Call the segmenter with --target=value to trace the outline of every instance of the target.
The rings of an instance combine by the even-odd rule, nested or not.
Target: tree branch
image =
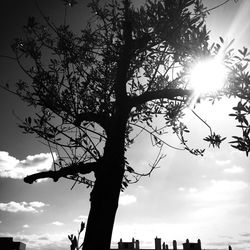
[[[82,113],[77,115],[74,123],[75,127],[76,125],[78,128],[83,121],[96,122],[98,124],[105,130],[107,129],[108,121],[107,116],[103,114],[97,114],[90,112],[86,112],[88,113]]]
[[[60,170],[56,171],[51,171],[41,172],[27,176],[24,178],[24,182],[31,184],[38,179],[51,178],[56,182],[57,182],[59,178],[64,177],[66,177],[70,175],[81,174],[87,174],[95,171],[99,164],[98,162],[86,163],[79,162],[81,163],[72,164],[71,166],[62,168]]]
[[[192,91],[191,90],[183,89],[164,89],[162,90],[158,90],[144,93],[139,96],[133,97],[129,100],[131,100],[130,105],[131,103],[132,107],[135,107],[144,103],[157,99],[162,99],[164,98],[172,100],[176,99],[178,97],[187,97],[192,95]]]

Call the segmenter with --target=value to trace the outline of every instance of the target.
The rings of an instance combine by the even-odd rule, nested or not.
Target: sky
[[[133,237],[140,240],[141,247],[154,247],[154,237],[159,237],[171,246],[173,240],[177,240],[179,247],[187,238],[195,242],[200,238],[204,249],[228,249],[229,244],[236,250],[250,249],[250,177],[249,160],[244,153],[235,150],[227,143],[230,139],[230,135],[238,132],[235,128],[235,123],[227,114],[231,112],[232,100],[223,100],[216,105],[204,104],[196,106],[196,112],[201,115],[215,130],[228,138],[219,149],[210,148],[202,140],[210,131],[188,111],[185,120],[191,131],[189,141],[192,147],[208,147],[203,157],[194,156],[186,151],[179,151],[169,148],[164,148],[165,157],[151,176],[143,179],[138,183],[130,186],[121,194],[111,246],[116,247],[121,237],[124,241],[130,241]],[[50,250],[54,249],[63,250],[69,249],[70,243],[66,235],[76,234],[81,221],[86,221],[89,209],[89,189],[82,185],[77,185],[71,190],[73,183],[68,180],[61,179],[56,183],[49,180],[30,185],[23,182],[22,178],[33,172],[50,169],[52,164],[52,157],[47,148],[33,136],[24,135],[17,125],[18,121],[14,113],[20,117],[27,115],[32,111],[15,96],[0,90],[0,112],[1,116],[0,135],[0,237],[13,237],[17,241],[21,241],[27,244],[27,250]],[[208,28],[211,32],[211,40],[218,43],[220,35],[229,41],[235,37],[234,48],[250,47],[250,24],[249,20],[250,2],[241,0],[236,2],[232,1],[211,13],[207,21]],[[12,52],[9,47],[13,38],[19,35],[21,27],[30,15],[39,15],[32,0],[21,1],[17,0],[2,0],[0,11],[0,54],[8,55]],[[151,147],[150,139],[143,133],[140,138],[128,152],[127,156],[133,166],[140,170],[147,168],[148,164],[153,162],[157,152]],[[0,58],[0,84],[9,83],[12,87],[15,81],[24,77],[17,65],[5,58]],[[60,1],[43,0],[39,2],[47,15],[58,20],[63,20],[63,8]],[[85,23],[87,15],[83,9],[87,2],[79,1],[79,5],[67,16],[76,28]],[[169,134],[166,138],[167,142],[173,145],[177,145],[176,139]],[[204,3],[212,7],[224,1],[211,0]]]

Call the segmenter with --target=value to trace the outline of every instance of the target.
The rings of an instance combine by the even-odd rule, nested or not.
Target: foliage
[[[231,83],[229,91],[229,96],[239,97],[238,105],[233,108],[234,113],[230,114],[230,116],[233,116],[238,123],[237,127],[241,128],[242,136],[233,136],[234,140],[230,142],[235,149],[245,152],[248,157],[250,150],[250,136],[249,138],[250,130],[250,126],[248,121],[250,112],[250,76],[248,70],[247,72],[248,66],[249,61],[250,63],[250,53],[245,46],[242,50],[238,50],[238,55],[234,55],[234,63],[232,69],[232,74]]]
[[[68,24],[56,26],[53,22],[43,15],[45,24],[38,23],[34,17],[30,17],[24,29],[22,39],[16,39],[12,46],[17,62],[31,80],[31,82],[21,80],[17,82],[16,94],[30,105],[35,107],[36,111],[34,115],[25,119],[20,126],[27,133],[33,133],[46,141],[52,151],[56,151],[58,155],[58,160],[54,162],[54,170],[59,170],[63,168],[93,162],[97,162],[102,159],[107,139],[112,131],[110,120],[114,117],[119,102],[125,102],[124,97],[129,101],[126,109],[130,110],[127,125],[125,146],[131,146],[141,130],[148,131],[154,141],[154,145],[167,145],[159,137],[172,127],[186,150],[199,156],[204,153],[204,149],[193,149],[188,146],[184,136],[189,131],[180,120],[183,115],[183,110],[187,107],[193,90],[188,90],[187,75],[193,63],[200,58],[214,56],[224,48],[224,39],[220,38],[221,44],[208,45],[209,38],[205,23],[207,10],[200,1],[147,1],[145,5],[138,8],[133,7],[128,0],[121,4],[115,0],[102,5],[99,1],[93,1],[88,5],[94,15],[78,35],[73,33]],[[243,136],[234,136],[233,147],[249,153],[249,125],[247,119],[249,112],[249,75],[246,71],[249,59],[247,49],[239,50],[240,56],[234,55],[232,50],[225,52],[225,62],[230,69],[229,88],[216,94],[213,98],[224,95],[240,97],[242,101],[234,109],[236,114],[231,114],[240,124]],[[223,139],[211,130],[209,136],[204,139],[214,146],[219,146]],[[72,175],[63,176],[93,186],[93,181],[73,171]],[[166,124],[159,130],[154,122],[156,116],[164,117]],[[127,173],[132,173],[137,180],[138,176],[127,162],[126,167]],[[76,1],[64,1],[65,8],[75,5]],[[116,90],[118,81],[125,82],[120,90]],[[125,187],[131,180],[125,176],[123,183]],[[120,64],[125,64],[126,69],[123,73],[120,69]],[[131,136],[133,131],[137,131],[136,136]],[[193,13],[189,8],[194,4]]]

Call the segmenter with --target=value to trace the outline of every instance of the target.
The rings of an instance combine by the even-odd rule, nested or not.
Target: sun
[[[213,57],[215,58],[205,59],[201,60],[195,64],[192,68],[190,72],[190,83],[191,87],[198,96],[202,95],[216,92],[222,88],[225,84],[227,75],[227,71],[226,67],[223,63],[218,57]]]

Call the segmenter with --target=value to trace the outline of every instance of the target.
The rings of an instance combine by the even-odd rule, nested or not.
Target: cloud
[[[18,179],[22,179],[28,175],[33,174],[39,172],[46,171],[50,170],[53,163],[53,159],[51,154],[49,153],[42,153],[35,155],[31,156],[27,156],[25,160],[19,160],[14,157],[9,155],[9,153],[4,151],[0,151],[0,177]],[[57,156],[54,152],[53,155],[54,159],[57,159]]]
[[[244,233],[240,234],[240,236],[246,237],[250,237],[250,233]]]
[[[216,160],[216,162],[215,163],[220,166],[222,166],[230,164],[232,162],[229,160]]]
[[[23,225],[23,228],[29,228],[31,227],[27,224]]]
[[[241,212],[245,205],[245,200],[243,199],[245,191],[248,186],[246,182],[238,180],[211,180],[209,184],[205,187],[201,188],[195,192],[187,192],[190,190],[186,190],[186,198],[190,203],[192,207],[187,216],[187,218],[192,219],[192,221],[201,222],[206,222],[210,224],[214,223],[218,223],[219,220],[222,223],[228,223],[228,217],[232,220],[236,219],[232,216]]]
[[[50,250],[54,249],[61,250],[66,250],[65,246],[70,245],[69,241],[67,237],[68,232],[63,232],[61,233],[57,233],[37,234],[24,234],[18,233],[14,234],[4,233],[0,233],[1,238],[2,237],[13,237],[15,241],[19,241],[25,243],[28,247],[29,249],[36,250]]]
[[[38,237],[38,240],[43,240],[44,241],[49,240],[49,237],[47,236],[42,236]]]
[[[122,193],[120,196],[119,200],[119,204],[124,206],[129,205],[136,202],[137,198],[133,195],[130,195],[126,194],[126,195]]]
[[[64,223],[57,221],[53,221],[55,222],[50,223],[57,226],[61,226],[65,224]]]
[[[34,202],[30,202],[29,204],[34,207],[39,208],[44,207],[44,203],[42,202],[36,201],[32,201]]]
[[[189,193],[197,193],[198,191],[198,189],[194,187],[192,187],[188,189]]]
[[[37,209],[49,205],[41,202],[34,201],[36,202],[29,202],[29,203],[24,201],[22,202],[18,202],[12,201],[8,203],[0,203],[0,210],[14,213],[21,212],[27,212],[36,213],[43,212],[43,210],[42,210]],[[39,207],[38,205],[39,203]]]
[[[222,248],[220,247],[225,247],[231,244],[232,245],[236,245],[239,243],[236,241],[231,241],[233,242],[229,241],[213,241],[215,242],[211,242],[207,243],[208,246],[212,246],[218,248],[216,247]]]
[[[83,222],[86,221],[87,221],[88,216],[84,215],[79,215],[81,216],[77,216],[79,217],[75,219],[72,221],[79,223],[81,223],[83,220]]]
[[[237,165],[234,166],[230,168],[225,168],[224,171],[225,172],[229,174],[234,174],[243,173],[244,172],[244,168],[240,166],[235,166]]]
[[[201,192],[196,192],[190,193],[190,195],[200,201],[207,202],[208,202],[229,201],[234,200],[238,193],[248,187],[248,185],[246,182],[240,181],[219,180],[211,180],[210,184],[211,185],[206,188],[200,191]]]

